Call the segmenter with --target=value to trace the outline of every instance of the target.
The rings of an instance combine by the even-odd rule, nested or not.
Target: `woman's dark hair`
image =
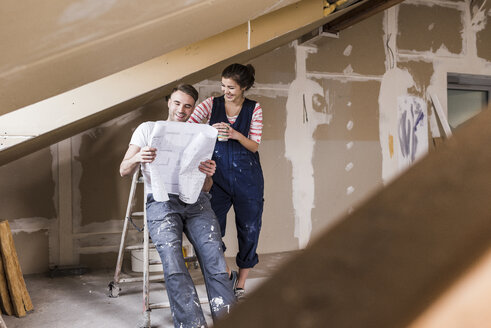
[[[250,89],[253,85],[255,80],[254,74],[255,76],[255,71],[254,67],[250,64],[244,65],[235,63],[226,67],[223,71],[221,76],[224,78],[228,78],[233,80],[242,88],[246,90]]]
[[[192,85],[188,84],[180,84],[173,88],[173,89],[170,95],[177,91],[180,91],[190,96],[194,99],[195,103],[198,99],[198,92]]]

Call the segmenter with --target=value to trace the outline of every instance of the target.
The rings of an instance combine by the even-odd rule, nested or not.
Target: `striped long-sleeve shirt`
[[[258,145],[261,141],[263,124],[262,119],[262,109],[259,103],[257,101],[254,108],[248,138],[258,143]],[[187,122],[198,123],[208,122],[211,116],[212,109],[213,105],[213,97],[209,97],[197,106]],[[230,123],[233,124],[237,118],[238,115],[234,116],[230,116],[226,115]]]

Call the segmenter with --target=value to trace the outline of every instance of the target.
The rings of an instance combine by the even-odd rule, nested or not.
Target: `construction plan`
[[[186,203],[191,204],[196,202],[203,186],[206,175],[199,170],[199,166],[200,162],[211,159],[217,137],[217,130],[209,125],[205,124],[196,124],[180,122],[161,121],[157,121],[153,128],[150,139],[150,146],[156,148],[157,155],[154,161],[149,166],[152,184],[152,188],[153,196],[156,201],[168,201],[168,193],[179,195],[180,200]]]

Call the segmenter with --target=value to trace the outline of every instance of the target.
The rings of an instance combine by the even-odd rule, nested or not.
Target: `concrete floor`
[[[122,284],[119,297],[109,299],[107,285],[113,279],[114,270],[103,270],[89,272],[83,275],[50,278],[45,275],[29,275],[25,276],[26,285],[35,309],[22,318],[12,316],[2,315],[8,328],[38,328],[42,327],[59,328],[71,328],[102,327],[106,328],[137,327],[142,318],[143,301],[142,296],[142,282]],[[286,260],[296,253],[293,252],[260,255],[260,262],[250,273],[245,289],[250,293],[257,288]],[[173,327],[172,321],[169,309],[156,309],[151,311],[151,319],[152,327],[157,328]],[[151,283],[150,299],[151,303],[167,301],[164,283]],[[194,280],[200,298],[206,298],[206,293],[200,269],[189,269]],[[202,304],[203,311],[210,326],[211,322],[210,310],[208,304]],[[231,268],[235,268],[234,259],[228,257],[227,261]]]

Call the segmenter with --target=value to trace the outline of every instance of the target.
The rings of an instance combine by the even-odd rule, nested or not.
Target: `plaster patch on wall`
[[[399,149],[399,142],[397,137],[395,138],[392,136],[399,136],[398,128],[399,124],[398,109],[398,96],[407,94],[409,89],[415,85],[414,80],[407,70],[402,70],[398,68],[388,70],[385,74],[382,81],[378,100],[380,109],[379,122],[379,129],[382,154],[382,179],[385,184],[391,180],[399,172],[398,153],[394,153],[394,149]]]
[[[247,92],[246,97],[248,97],[248,93],[249,94],[253,93],[256,96],[261,96],[271,98],[284,97],[288,96],[288,90],[289,86],[285,84],[280,83],[276,84],[263,84],[255,83],[253,87]]]
[[[482,31],[486,27],[487,21],[487,11],[485,6],[486,4],[486,0],[484,0],[481,5],[482,6],[475,5],[472,7],[471,20],[471,26],[473,31],[477,32]]]
[[[347,124],[346,126],[347,130],[352,130],[354,125],[354,122],[350,120]]]
[[[108,232],[106,233],[121,232],[123,228],[123,226],[124,220],[107,220],[109,221],[97,222],[91,223],[78,228],[76,232],[77,233],[95,233]],[[138,222],[137,220],[135,223]]]
[[[347,66],[343,71],[344,74],[351,74],[353,73],[353,69],[351,65],[351,64]]]
[[[345,49],[343,53],[344,56],[350,56],[350,55],[352,51],[352,45],[348,45]]]
[[[312,135],[319,124],[329,124],[332,118],[327,112],[329,98],[324,93],[322,86],[314,81],[307,78],[306,73],[306,61],[308,54],[316,52],[315,48],[299,46],[294,42],[296,50],[296,77],[290,86],[286,105],[287,111],[287,116],[285,134],[285,157],[292,163],[292,194],[295,217],[295,227],[294,236],[298,238],[299,248],[305,248],[309,242],[312,230],[312,224],[311,213],[314,206],[315,187],[314,182],[312,161],[315,142]],[[323,112],[318,112],[313,109],[312,99],[323,97],[327,106]]]
[[[12,233],[15,234],[22,232],[31,233],[36,232],[42,230],[49,230],[51,220],[52,221],[57,221],[54,219],[50,219],[39,217],[35,217],[31,218],[21,218],[13,220],[9,220],[9,223]]]
[[[348,173],[350,171],[353,169],[354,165],[352,162],[350,162],[346,165],[345,169]]]
[[[356,189],[352,186],[348,186],[350,187],[347,187],[346,192],[347,195],[351,195],[355,190]]]

